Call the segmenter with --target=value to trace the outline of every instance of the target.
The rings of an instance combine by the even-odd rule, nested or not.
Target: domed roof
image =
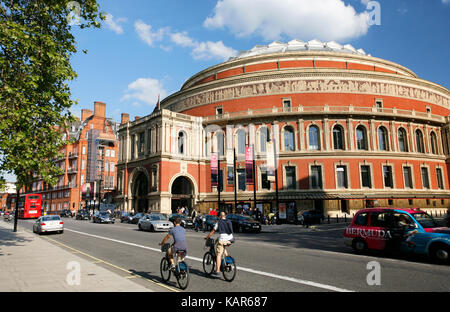
[[[333,41],[327,42],[322,42],[315,39],[310,41],[306,42],[299,40],[293,40],[287,43],[284,43],[279,41],[275,41],[268,45],[257,45],[250,50],[240,52],[236,57],[232,57],[228,60],[234,60],[252,56],[275,53],[293,52],[300,51],[318,51],[335,52],[351,54],[363,55],[367,55],[363,49],[356,50],[351,44],[342,45]]]

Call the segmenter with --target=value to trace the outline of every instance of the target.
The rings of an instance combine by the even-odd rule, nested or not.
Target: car
[[[90,214],[88,210],[86,210],[82,209],[84,210],[79,210],[76,215],[76,220],[90,220]]]
[[[215,215],[205,215],[202,220],[202,221],[204,224],[204,229],[207,231],[211,231],[212,229],[218,221],[219,219],[219,217]]]
[[[111,217],[111,215],[107,212],[98,212],[92,217],[93,223],[107,223],[114,224],[115,220],[115,218]]]
[[[60,216],[61,217],[73,217],[72,213],[69,209],[65,209],[61,211]]]
[[[41,234],[44,233],[53,232],[57,232],[61,234],[64,232],[64,223],[59,215],[48,215],[46,216],[42,216],[40,217],[34,222],[33,227],[33,233]]]
[[[128,223],[134,224],[138,224],[138,223],[141,217],[142,218],[145,214],[143,213],[138,213],[135,215],[133,215],[129,217]]]
[[[5,212],[3,216],[3,219],[6,221],[10,221],[14,220],[15,213],[13,212]]]
[[[131,219],[133,215],[129,213],[125,212],[123,214],[122,212],[120,219],[121,223],[130,223]]]
[[[261,223],[248,216],[244,215],[236,214],[228,214],[226,219],[230,220],[233,226],[233,231],[238,232],[253,232],[260,233],[261,231]]]
[[[138,223],[138,226],[139,230],[152,231],[150,232],[159,231],[168,231],[175,226],[172,222],[171,222],[166,214],[156,213],[150,213],[152,214],[147,214],[141,218],[140,219]]]
[[[358,211],[353,218],[351,224],[345,229],[344,236],[344,241],[346,245],[352,247],[357,253],[361,253],[371,250],[392,252],[406,254],[415,254],[428,256],[433,262],[440,263],[449,263],[450,259],[450,228],[446,227],[440,227],[435,219],[422,210],[418,209],[382,208],[371,208]]]
[[[298,213],[298,217],[297,219],[300,224],[304,225],[319,224],[323,221],[324,217],[323,213],[320,211],[314,210],[310,210],[308,211],[300,212]]]
[[[188,216],[181,214],[172,214],[169,216],[169,220],[173,223],[178,216],[181,220],[181,226],[185,228],[193,228],[194,226],[194,221]]]

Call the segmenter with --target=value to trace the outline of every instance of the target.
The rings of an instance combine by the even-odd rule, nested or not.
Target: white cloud
[[[442,3],[445,4],[450,4],[450,0],[442,0]]]
[[[121,23],[126,22],[126,18],[119,18],[115,19],[114,16],[108,13],[107,15],[106,13],[105,21],[106,27],[113,31],[117,34],[122,34],[125,32],[120,24]]]
[[[307,40],[315,38],[322,40],[340,40],[356,38],[366,34],[368,30],[368,12],[357,13],[351,5],[346,5],[343,0],[244,0],[218,0],[212,16],[207,18],[203,23],[204,27],[211,29],[228,29],[238,37],[244,37],[258,34],[266,40],[276,40],[286,37]]]
[[[238,51],[224,45],[222,41],[215,42],[207,41],[198,43],[191,53],[194,59],[206,60],[215,59],[220,59],[226,61],[231,57],[237,55]]]
[[[178,32],[180,33],[174,33],[170,35],[172,42],[183,47],[191,47],[195,46],[194,40],[189,37],[186,32],[181,32],[183,33]]]
[[[142,40],[150,46],[153,46],[154,42],[162,40],[167,29],[166,28],[162,28],[156,31],[152,31],[152,26],[143,22],[143,21],[139,20],[134,23],[136,32],[137,32],[141,40]]]
[[[140,78],[135,81],[129,84],[125,94],[120,101],[134,100],[131,105],[139,108],[139,102],[142,102],[152,106],[156,104],[158,100],[158,95],[162,99],[167,96],[167,92],[164,88],[163,84],[159,80],[151,78]]]

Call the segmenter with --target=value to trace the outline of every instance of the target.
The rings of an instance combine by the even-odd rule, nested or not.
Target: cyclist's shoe
[[[214,272],[213,274],[212,272],[212,277],[219,279],[220,279],[220,272]]]
[[[176,267],[174,266],[176,265],[171,265],[170,267],[170,271],[174,272]]]

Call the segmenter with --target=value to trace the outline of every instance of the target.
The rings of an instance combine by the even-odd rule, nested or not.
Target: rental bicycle
[[[189,283],[189,268],[186,262],[183,260],[186,252],[183,250],[178,250],[174,256],[173,254],[174,260],[175,268],[171,269],[170,259],[168,255],[169,249],[171,248],[171,244],[167,243],[161,247],[161,251],[166,253],[162,259],[160,265],[160,270],[162,279],[167,283],[170,279],[172,271],[177,280],[179,287],[183,290],[187,288]]]
[[[204,255],[203,260],[203,270],[207,275],[211,275],[215,271],[216,267],[216,246],[218,242],[218,239],[214,240],[213,238],[208,238],[205,243],[205,249],[210,248]],[[236,275],[237,269],[236,271],[236,266],[234,258],[230,256],[225,256],[225,250],[222,254],[220,270],[222,273],[225,280],[229,282],[233,281]],[[227,246],[224,246],[226,250]]]

